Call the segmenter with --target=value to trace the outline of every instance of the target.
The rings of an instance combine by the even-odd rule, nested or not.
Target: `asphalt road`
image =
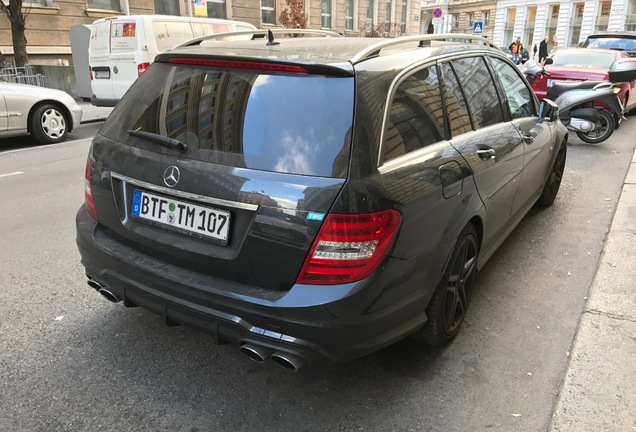
[[[305,369],[294,375],[271,364],[257,365],[231,345],[215,346],[206,334],[184,327],[164,328],[160,318],[139,308],[131,309],[109,303],[86,285],[74,242],[74,214],[83,201],[83,176],[89,138],[51,146],[36,146],[28,141],[6,152],[5,140],[0,141],[0,367],[0,431],[477,431],[546,431],[568,363],[569,352],[595,271],[609,224],[636,142],[636,120],[633,115],[608,142],[593,147],[571,138],[565,176],[559,197],[551,209],[531,211],[478,276],[476,291],[464,326],[457,339],[445,349],[432,349],[409,339],[365,358],[323,369]],[[85,125],[73,133],[80,137],[94,134],[99,125]]]

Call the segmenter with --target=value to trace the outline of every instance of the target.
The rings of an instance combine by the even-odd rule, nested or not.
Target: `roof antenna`
[[[274,36],[271,30],[269,28],[268,30],[268,41],[266,45],[269,46],[278,45],[281,43],[277,41],[274,41]]]

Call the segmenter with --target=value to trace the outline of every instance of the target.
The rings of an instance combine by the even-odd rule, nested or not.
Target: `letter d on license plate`
[[[159,223],[164,226],[176,228],[225,242],[227,242],[230,223],[230,213],[225,211],[177,200],[167,197],[152,194],[134,189],[132,199],[131,214],[136,217]]]

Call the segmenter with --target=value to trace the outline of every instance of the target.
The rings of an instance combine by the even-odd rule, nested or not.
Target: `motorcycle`
[[[579,83],[556,83],[551,86],[545,97],[555,102],[559,109],[559,118],[568,130],[574,131],[581,140],[588,143],[597,144],[608,139],[624,118],[624,107],[616,95],[620,92],[619,83],[633,81],[636,77],[636,62],[618,60],[609,68],[609,75],[610,81],[583,81]],[[529,60],[519,68],[531,85],[539,77],[551,75],[545,69],[534,60]],[[545,64],[551,64],[553,59],[547,58]]]

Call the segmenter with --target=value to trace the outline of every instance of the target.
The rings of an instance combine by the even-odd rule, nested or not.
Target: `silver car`
[[[82,113],[82,109],[68,93],[58,90],[22,84],[9,83],[0,81],[0,137],[6,137],[30,134],[37,141],[44,144],[60,142],[64,140],[69,132],[80,124]]]

